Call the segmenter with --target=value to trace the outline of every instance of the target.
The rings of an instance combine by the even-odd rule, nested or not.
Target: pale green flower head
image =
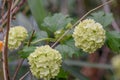
[[[120,79],[120,55],[117,55],[113,57],[111,61],[113,67],[115,72],[115,76]]]
[[[46,46],[37,47],[34,52],[29,55],[28,59],[30,67],[30,69],[33,75],[38,78],[42,78],[46,80],[50,80],[50,78],[53,78],[58,75],[59,71],[61,66],[62,60],[61,54],[56,50],[51,48],[49,45],[44,45]]]
[[[24,41],[27,37],[29,35],[27,34],[27,30],[23,27],[22,26],[15,26],[15,27],[10,28],[10,31],[9,30],[8,47],[10,50],[17,49],[21,44],[22,41]],[[5,39],[5,38],[4,39]],[[5,40],[4,41],[5,41]]]
[[[82,50],[86,52],[91,53],[95,52],[98,48],[101,48],[105,41],[105,30],[104,30],[102,25],[101,24],[96,22],[92,19],[88,19],[84,20],[78,24],[75,28],[73,33],[73,37],[75,41],[75,46],[82,49]]]

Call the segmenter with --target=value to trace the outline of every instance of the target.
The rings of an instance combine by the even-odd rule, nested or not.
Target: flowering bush
[[[37,47],[34,52],[29,55],[28,59],[30,67],[30,69],[33,75],[37,77],[38,78],[42,78],[46,80],[49,80],[50,78],[54,78],[59,72],[62,60],[61,54],[56,50],[53,49],[47,45],[44,46],[38,47]]]
[[[8,45],[8,46],[10,50],[15,49],[17,49],[21,44],[21,42],[25,40],[27,36],[28,36],[27,31],[24,27],[20,26],[17,26],[10,28],[9,34]],[[4,39],[4,41],[5,41],[5,40]]]
[[[75,42],[75,46],[79,47],[79,48],[83,49],[83,51],[90,53],[92,53],[102,46],[104,44],[105,38],[105,31],[100,23],[95,22],[93,19],[88,19],[84,20],[77,25],[74,30],[73,35]]]

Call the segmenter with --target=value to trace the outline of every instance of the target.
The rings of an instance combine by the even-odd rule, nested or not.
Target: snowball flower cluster
[[[83,49],[83,51],[90,53],[96,52],[95,51],[99,48],[101,48],[104,43],[105,39],[105,31],[100,23],[95,22],[93,19],[88,19],[84,20],[78,24],[75,28],[73,33],[73,37],[75,41],[75,46],[79,48]]]
[[[58,51],[51,48],[50,46],[46,45],[45,46],[37,47],[34,52],[29,55],[28,59],[30,67],[31,72],[35,77],[39,78],[43,78],[45,80],[50,80],[50,78],[54,78],[59,72],[62,61],[62,59],[61,55]]]
[[[111,61],[113,67],[115,72],[116,77],[120,79],[120,55],[117,55],[113,57]]]
[[[20,26],[17,26],[10,28],[8,42],[8,48],[11,50],[16,49],[21,45],[22,41],[24,41],[28,35],[27,32],[27,31],[24,27]],[[4,41],[5,41],[5,40],[4,39]]]

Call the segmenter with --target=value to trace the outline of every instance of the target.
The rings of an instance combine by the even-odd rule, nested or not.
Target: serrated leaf
[[[41,25],[46,27],[45,28],[49,30],[49,31],[53,33],[58,30],[63,29],[65,28],[67,24],[71,22],[72,19],[70,17],[69,19],[67,15],[64,15],[60,13],[57,13],[52,16],[49,16],[45,18],[43,24]]]
[[[26,46],[24,47],[23,48],[23,49],[17,53],[23,58],[26,58],[34,51],[36,47],[34,46],[29,46],[31,47]]]
[[[75,42],[72,37],[71,39],[67,40],[64,44],[72,48],[74,52],[74,55],[78,57],[79,56],[83,55],[84,53],[80,48],[79,50],[76,46],[75,48]]]
[[[35,33],[37,34],[35,35],[36,37],[35,41],[36,40],[44,38],[48,38],[48,36],[47,32],[43,31],[40,31]]]
[[[119,53],[120,51],[120,32],[112,31],[108,31],[110,32],[106,32],[107,40],[106,38],[106,43],[107,45],[112,51],[117,52]]]
[[[81,50],[75,47],[73,38],[70,39],[66,41],[62,44],[60,44],[54,48],[56,49],[62,54],[63,58],[70,57],[72,57],[74,55],[78,57],[78,56],[83,55],[84,52]]]
[[[43,31],[40,31],[35,33],[35,37],[33,37],[33,39],[31,43],[36,45],[40,45],[44,44],[44,40],[44,39],[48,38],[48,36],[47,32]],[[42,39],[43,41],[38,41]]]
[[[56,49],[62,54],[63,58],[67,57],[68,56],[72,57],[73,53],[74,55],[74,50],[70,47],[66,45],[62,44],[61,44],[56,47],[54,48]]]
[[[110,25],[113,20],[113,16],[112,13],[104,13],[103,11],[99,11],[99,12],[92,13],[90,17],[87,17],[93,19],[97,22],[101,23],[103,26],[104,27],[108,27],[106,26]]]

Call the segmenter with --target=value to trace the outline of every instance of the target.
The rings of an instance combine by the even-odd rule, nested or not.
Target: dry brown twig
[[[8,42],[9,32],[10,26],[11,16],[11,12],[12,0],[8,0],[8,8],[7,21],[7,29],[6,36],[4,49],[2,54],[3,62],[2,60],[3,66],[4,80],[10,80],[8,66]]]
[[[20,3],[19,0],[16,0],[14,4],[12,5],[11,12],[12,15],[16,13],[26,1],[27,0],[20,0]],[[4,20],[3,22],[1,18],[0,21],[1,27],[2,27],[6,24],[7,20],[6,17],[7,19],[7,13],[9,12],[6,12],[3,16],[3,20]],[[18,2],[19,2],[19,3],[18,4]],[[1,23],[2,23],[2,24],[1,25]]]

